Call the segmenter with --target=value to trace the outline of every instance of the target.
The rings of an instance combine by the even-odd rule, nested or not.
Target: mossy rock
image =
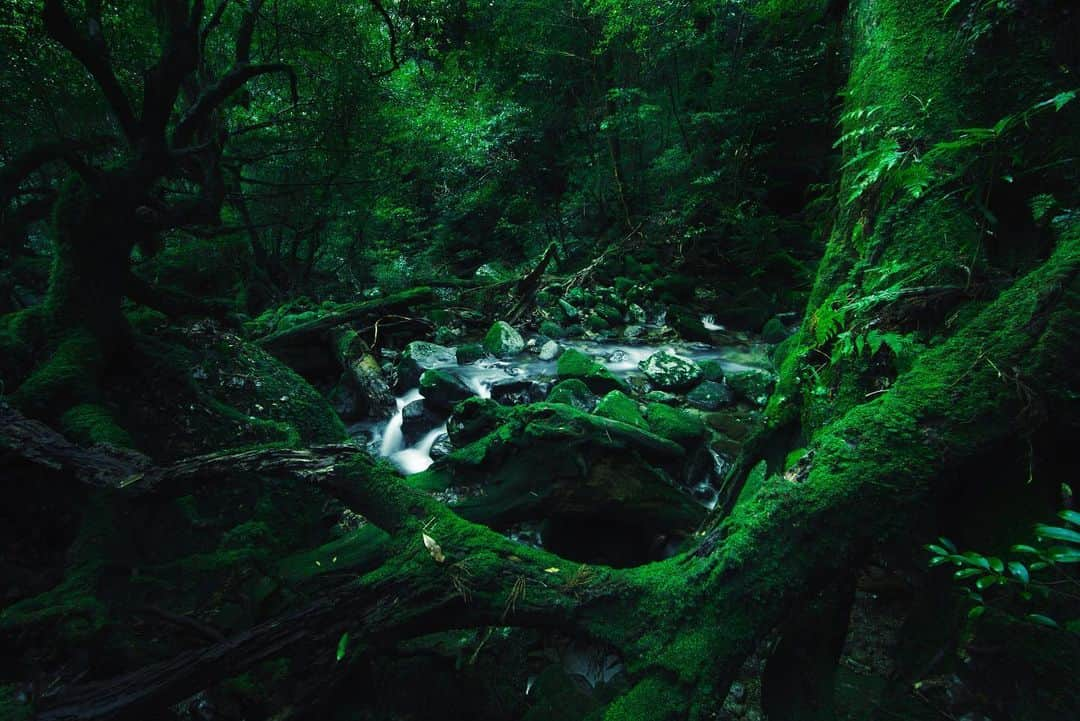
[[[420,390],[426,404],[434,408],[442,410],[449,410],[453,405],[474,395],[474,391],[459,378],[439,369],[425,370],[419,379]]]
[[[659,351],[639,363],[639,367],[645,374],[653,385],[662,390],[676,391],[691,388],[702,379],[702,371],[696,362],[667,351]]]
[[[611,327],[610,323],[601,316],[594,313],[590,313],[585,322],[587,328],[595,332],[602,332],[610,329]]]
[[[725,378],[725,373],[720,362],[715,360],[704,360],[699,363],[703,379],[709,381],[722,382]]]
[[[508,323],[500,320],[495,322],[484,337],[483,346],[487,352],[499,358],[508,358],[518,354],[525,348],[525,342],[520,333]]]
[[[775,386],[776,379],[773,374],[762,370],[748,370],[730,374],[726,379],[736,397],[754,405],[762,407],[767,403],[769,396]]]
[[[733,392],[726,383],[705,380],[687,394],[687,402],[693,407],[707,411],[715,411],[732,404],[734,400]]]
[[[612,391],[624,389],[624,384],[604,366],[586,354],[576,349],[567,349],[559,358],[557,365],[557,374],[560,381],[573,378],[582,381],[593,393],[602,394]]]
[[[649,403],[646,410],[646,418],[653,433],[676,443],[685,448],[691,448],[700,443],[705,436],[706,430],[704,422],[697,416],[688,412],[660,403]]]
[[[649,426],[642,415],[636,402],[628,396],[620,391],[611,391],[600,400],[595,409],[595,414],[648,430]]]
[[[418,384],[421,374],[426,370],[452,365],[458,362],[458,357],[454,348],[424,341],[413,341],[408,344],[402,353],[397,365],[399,384],[406,387],[413,387]]]
[[[623,313],[618,308],[611,304],[607,303],[601,303],[596,306],[594,313],[600,316],[610,324],[614,325],[618,324],[622,321]]]
[[[486,352],[482,344],[477,343],[460,344],[456,349],[455,355],[458,365],[467,365],[475,362],[486,356]]]
[[[557,340],[565,337],[566,333],[565,329],[557,323],[550,321],[543,321],[539,327],[539,332],[540,334],[549,338]]]
[[[552,388],[547,397],[547,402],[565,404],[586,412],[593,411],[599,399],[585,384],[581,379],[571,378],[558,383]]]
[[[60,420],[61,431],[71,440],[87,445],[106,444],[122,447],[134,447],[133,441],[129,433],[117,424],[112,413],[101,404],[85,403],[73,407],[64,413]]]

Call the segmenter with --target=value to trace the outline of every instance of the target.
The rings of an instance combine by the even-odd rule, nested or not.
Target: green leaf
[[[1031,621],[1038,624],[1052,628],[1059,628],[1058,623],[1051,618],[1041,614],[1036,614],[1028,614],[1026,618]]]
[[[983,576],[976,581],[976,586],[980,590],[984,590],[997,583],[999,577],[986,575],[988,576]]]
[[[996,573],[1003,573],[1005,568],[1003,563],[1001,559],[996,557],[990,557],[988,561],[992,570]]]
[[[990,563],[987,558],[975,552],[969,551],[961,555],[971,564],[989,571],[991,568]]]
[[[1058,563],[1080,563],[1080,550],[1068,550],[1051,553],[1051,558]]]
[[[968,613],[968,619],[975,619],[981,616],[986,611],[986,607],[982,605],[977,605],[972,608]]]
[[[1036,525],[1036,533],[1038,536],[1080,545],[1080,532],[1066,528],[1041,524]]]
[[[926,549],[938,556],[945,556],[949,555],[948,551],[942,547],[934,544],[930,544],[926,546]]]
[[[349,633],[345,631],[340,638],[337,646],[336,655],[336,661],[340,662],[345,656],[349,640]]]
[[[1013,545],[1011,549],[1013,552],[1020,553],[1036,555],[1040,552],[1037,549],[1029,545],[1021,544],[1016,544],[1018,545]]]
[[[1058,513],[1059,517],[1072,524],[1080,526],[1080,512],[1069,510],[1063,510]]]
[[[941,545],[947,549],[952,553],[957,553],[958,549],[948,538],[944,537],[939,537],[938,541]]]
[[[958,570],[954,574],[954,578],[959,579],[967,578],[972,576],[981,574],[983,569],[973,568],[966,568]]]
[[[1053,103],[1056,111],[1060,111],[1062,107],[1073,100],[1077,95],[1076,91],[1067,91],[1058,94],[1052,98]]]
[[[1027,568],[1022,563],[1015,561],[1010,561],[1008,565],[1009,570],[1012,575],[1026,585],[1030,580],[1030,576]]]

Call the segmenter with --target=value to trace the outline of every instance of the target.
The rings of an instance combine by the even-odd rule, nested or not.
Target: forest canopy
[[[1063,719],[1080,714],[1074,679],[1080,656],[1080,514],[1075,508],[1080,273],[1080,13],[1069,0],[6,0],[0,4],[0,695],[2,719],[459,719],[598,720]]]

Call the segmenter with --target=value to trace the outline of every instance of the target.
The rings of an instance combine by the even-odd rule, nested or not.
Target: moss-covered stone
[[[483,345],[479,343],[468,343],[457,346],[455,354],[458,365],[467,365],[476,362],[486,355]]]
[[[520,333],[508,323],[500,320],[495,322],[484,337],[483,346],[487,352],[499,358],[507,358],[518,354],[524,349],[525,343]]]
[[[88,445],[103,443],[123,447],[133,447],[133,442],[129,433],[118,425],[110,412],[100,404],[84,403],[71,408],[64,413],[60,420],[61,431],[72,440]]]
[[[562,326],[555,322],[548,320],[541,322],[539,329],[540,334],[549,338],[557,340],[566,336],[566,332]]]
[[[562,403],[583,411],[589,412],[594,409],[598,401],[597,397],[581,379],[572,378],[557,383],[548,394],[547,401],[551,403]]]
[[[648,430],[649,426],[642,415],[636,402],[621,391],[611,391],[600,400],[595,409],[595,414]]]
[[[701,442],[705,435],[705,425],[699,417],[686,411],[682,410],[660,403],[649,403],[646,410],[646,417],[650,427],[653,432],[686,448],[691,448]]]
[[[577,379],[581,381],[592,391],[599,394],[606,393],[610,391],[623,389],[624,384],[600,363],[581,351],[572,348],[566,350],[559,358],[557,366],[557,375],[560,380]]]
[[[439,369],[425,370],[420,379],[420,391],[424,398],[425,403],[439,409],[449,410],[453,405],[474,395],[473,390],[457,377]]]
[[[692,387],[702,379],[702,369],[693,361],[668,351],[661,351],[640,362],[639,366],[654,386],[663,390],[684,390]]]

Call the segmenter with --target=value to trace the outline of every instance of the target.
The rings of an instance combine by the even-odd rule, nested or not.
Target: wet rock
[[[623,336],[628,339],[633,339],[641,337],[644,333],[644,329],[642,325],[627,325],[623,332]]]
[[[441,424],[445,416],[433,409],[423,400],[417,400],[406,405],[402,411],[402,438],[406,446],[411,446],[417,443],[428,433]]]
[[[644,399],[649,402],[654,403],[662,403],[668,405],[678,405],[681,401],[679,396],[669,392],[657,390],[653,390],[644,394]]]
[[[610,324],[619,324],[622,320],[622,312],[612,305],[608,303],[601,303],[596,306],[594,310],[595,314],[601,317]]]
[[[668,351],[661,351],[654,354],[639,364],[640,369],[644,372],[654,386],[663,390],[684,390],[693,386],[702,379],[702,370],[694,361],[677,355]]]
[[[550,361],[554,360],[558,357],[562,350],[561,346],[554,340],[550,340],[541,345],[538,357],[540,361]]]
[[[424,341],[413,341],[407,345],[397,365],[400,386],[413,387],[418,383],[422,373],[427,370],[455,364],[457,360],[455,349],[450,347]]]
[[[540,324],[539,331],[541,335],[551,339],[560,339],[566,336],[566,330],[561,326],[559,324],[552,321],[545,321]]]
[[[586,354],[575,349],[568,349],[559,358],[557,368],[557,375],[560,380],[574,378],[580,380],[594,393],[606,393],[613,390],[620,390],[624,384],[605,367]]]
[[[456,405],[453,413],[447,422],[447,431],[454,446],[459,448],[489,433],[501,424],[505,419],[510,410],[489,399],[483,399],[476,397],[472,397]]]
[[[635,303],[631,303],[628,307],[627,315],[630,322],[637,325],[643,325],[647,323],[647,315],[645,309],[641,306]]]
[[[724,370],[719,362],[715,360],[705,360],[699,364],[702,371],[703,378],[706,380],[720,382],[724,380],[725,376]]]
[[[496,321],[485,336],[483,342],[484,349],[496,357],[505,358],[516,355],[524,349],[525,343],[520,333],[505,321]]]
[[[557,304],[562,316],[565,320],[572,321],[577,320],[580,315],[579,309],[564,299],[559,299],[558,304]]]
[[[430,455],[433,460],[438,460],[445,457],[455,450],[448,434],[441,434],[435,441],[431,448]]]
[[[435,409],[448,410],[452,408],[454,404],[474,395],[473,390],[457,377],[438,369],[424,371],[420,378],[420,391],[424,398],[425,404]]]
[[[715,411],[730,405],[734,402],[734,395],[730,387],[725,383],[706,380],[693,389],[687,396],[688,403],[693,407],[708,411]]]
[[[475,362],[486,356],[486,353],[482,345],[478,343],[471,343],[458,346],[456,350],[456,360],[459,365],[467,365]]]
[[[775,385],[775,378],[773,374],[762,370],[749,370],[730,374],[726,380],[737,398],[762,408],[766,403]]]
[[[543,401],[547,396],[551,387],[550,384],[532,380],[522,379],[509,379],[494,383],[491,387],[491,399],[502,405],[519,405]]]
[[[586,412],[591,412],[599,400],[580,379],[569,379],[554,385],[546,400],[551,403],[563,403]]]

